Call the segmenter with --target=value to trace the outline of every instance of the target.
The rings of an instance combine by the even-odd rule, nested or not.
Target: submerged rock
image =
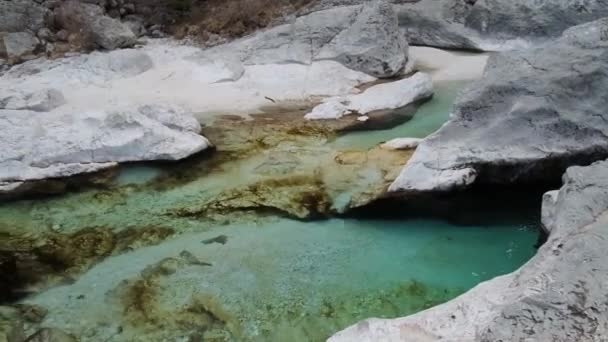
[[[606,240],[608,236],[608,161],[602,161],[587,167],[570,167],[563,178],[564,184],[558,193],[550,192],[551,200],[544,201],[543,212],[551,214],[543,217],[543,223],[550,231],[549,239],[538,251],[537,255],[516,272],[483,283],[461,296],[447,303],[411,316],[392,320],[370,319],[359,323],[333,336],[329,341],[369,341],[392,340],[420,342],[414,333],[424,335],[428,341],[521,341],[525,340],[544,341],[596,341],[598,336],[608,335],[608,305],[605,300],[608,281],[608,271],[605,260]]]
[[[5,342],[20,342],[24,341],[25,337],[24,326],[24,322],[17,309],[12,307],[0,306],[0,341]]]
[[[153,110],[147,106],[137,110],[108,112],[102,111],[70,114],[58,113],[42,113],[24,110],[0,110],[0,128],[5,133],[0,139],[0,187],[9,190],[23,182],[48,178],[65,177],[99,170],[114,166],[119,162],[150,160],[179,160],[210,147],[209,141],[199,134],[200,126],[190,114],[183,112],[177,112],[172,108],[157,107]]]
[[[608,18],[568,29],[559,40],[530,49],[499,54],[491,57],[483,78],[467,89],[458,99],[450,119],[440,130],[423,141],[396,181],[391,185],[391,191],[417,192],[426,191],[441,191],[467,187],[475,182],[509,184],[516,182],[548,182],[556,180],[568,165],[592,162],[608,155],[608,99],[605,95],[608,84]]]
[[[71,335],[59,329],[49,328],[43,328],[38,331],[34,334],[26,339],[25,342],[78,342],[78,339]]]
[[[381,84],[371,87],[361,94],[330,98],[323,103],[315,107],[310,113],[306,114],[305,118],[309,120],[330,119],[338,119],[348,114],[355,114],[364,115],[374,111],[396,109],[404,107],[418,101],[430,98],[433,94],[433,84],[429,75],[424,73],[417,73],[412,76],[399,81]]]
[[[269,30],[260,32],[250,37],[203,52],[207,56],[216,60],[217,56],[236,55],[245,65],[260,64],[274,64],[295,63],[310,64],[314,61],[325,60],[337,61],[354,70],[364,72],[376,77],[391,77],[402,71],[407,61],[407,42],[399,32],[396,15],[390,5],[383,1],[372,1],[360,6],[339,7],[313,13],[297,18],[293,23],[278,26]]]

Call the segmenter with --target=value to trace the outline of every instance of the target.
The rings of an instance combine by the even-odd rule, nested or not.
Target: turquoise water
[[[447,81],[435,83],[435,93],[433,98],[418,109],[412,119],[402,124],[391,129],[372,131],[358,131],[349,133],[336,139],[332,144],[337,148],[360,148],[365,149],[373,147],[380,143],[396,138],[406,137],[423,138],[434,132],[439,128],[447,121],[452,105],[458,94],[470,82],[466,81]]]
[[[517,269],[533,255],[538,230],[532,219],[521,217],[521,221],[515,224],[455,225],[439,220],[332,220],[310,223],[282,220],[258,226],[247,224],[225,227],[204,237],[212,237],[219,233],[228,236],[227,244],[194,247],[201,259],[214,264],[201,281],[203,287],[223,304],[224,310],[234,315],[241,323],[239,329],[245,337],[262,341],[321,341],[340,329],[368,317],[397,317],[416,312],[447,300],[474,286],[480,282]],[[198,277],[184,272],[173,281],[178,285],[187,279],[199,281]]]
[[[539,230],[540,197],[532,193],[518,199],[505,196],[504,191],[498,199],[466,202],[460,207],[447,206],[443,203],[431,207],[432,218],[416,218],[406,215],[394,216],[406,210],[400,204],[382,213],[366,213],[365,218],[333,219],[311,222],[302,222],[255,213],[228,212],[222,217],[191,217],[172,214],[183,208],[196,208],[228,188],[250,184],[257,179],[254,171],[261,165],[286,172],[291,161],[300,172],[302,165],[289,160],[269,163],[264,152],[243,161],[230,161],[212,169],[204,160],[160,166],[134,164],[121,168],[115,182],[106,187],[86,189],[63,195],[0,204],[0,238],[13,235],[43,236],[50,233],[70,235],[91,227],[112,230],[117,243],[122,231],[166,228],[176,232],[166,240],[147,243],[133,241],[125,252],[104,255],[97,264],[68,285],[54,288],[26,300],[44,306],[49,312],[45,326],[59,327],[87,341],[171,341],[200,329],[208,341],[322,341],[337,331],[368,317],[399,317],[420,311],[451,299],[481,282],[517,269],[534,254]],[[406,123],[389,130],[350,133],[330,143],[314,147],[294,145],[289,149],[300,155],[307,151],[312,157],[303,160],[320,163],[336,149],[369,148],[383,141],[398,137],[425,137],[446,121],[455,96],[466,82],[436,84],[436,95]],[[205,264],[183,265],[148,281],[149,293],[134,292],[136,299],[146,298],[143,318],[133,318],[120,289],[140,278],[144,270],[162,261],[181,257],[184,253]],[[121,326],[120,335],[104,336],[108,326]],[[213,328],[196,326],[213,315]],[[225,236],[225,243],[201,243],[218,236]],[[448,211],[450,220],[438,218]],[[409,208],[410,212],[417,213],[419,208]]]

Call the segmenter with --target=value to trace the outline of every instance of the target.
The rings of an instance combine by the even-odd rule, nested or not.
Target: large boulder
[[[104,15],[102,7],[95,5],[72,0],[64,2],[55,9],[55,18],[57,25],[61,28],[73,33],[81,35],[83,45],[93,47],[99,47],[110,50],[118,48],[134,46],[136,40],[136,36],[129,27],[118,20]]]
[[[52,16],[49,10],[33,0],[2,0],[0,3],[0,32],[21,32],[25,31],[36,32],[50,23]]]
[[[399,32],[396,15],[391,5],[383,1],[373,0],[363,5],[340,7],[315,12],[298,18],[292,23],[278,26],[269,30],[260,32],[250,37],[203,52],[211,59],[228,55],[239,58],[241,62],[247,65],[255,64],[292,63],[310,64],[314,61],[325,60],[335,60],[354,70],[364,72],[376,77],[390,77],[396,75],[405,67],[407,60],[407,42]]]
[[[543,206],[543,212],[552,213],[543,219],[543,223],[550,232],[548,240],[538,251],[537,255],[520,269],[508,275],[495,278],[479,285],[463,295],[447,303],[411,316],[392,320],[370,319],[359,323],[331,337],[329,342],[352,341],[401,341],[405,342],[440,341],[565,341],[593,342],[608,334],[608,303],[605,298],[608,290],[608,269],[605,252],[608,247],[608,161],[602,161],[587,167],[570,167],[563,178],[564,184],[560,191],[550,193]]]
[[[608,156],[608,62],[608,18],[570,28],[557,40],[531,49],[497,54],[490,58],[483,77],[459,96],[449,121],[441,129],[421,143],[414,155],[389,190],[393,191],[417,192],[450,190],[471,186],[474,182],[508,184],[516,182],[554,182],[568,165],[589,163]]]
[[[335,60],[352,69],[366,73],[373,76],[382,77],[395,75],[403,69],[407,60],[407,43],[400,31],[395,13],[390,3],[382,1],[374,1],[364,5],[351,25],[342,31],[320,50],[315,59],[320,60],[324,59]]]
[[[66,176],[95,171],[113,166],[120,162],[151,160],[178,160],[208,148],[211,144],[203,136],[199,135],[200,126],[193,116],[175,108],[158,106],[154,107],[145,106],[136,110],[107,112],[103,111],[93,111],[82,113],[66,114],[58,112],[43,113],[24,110],[0,110],[0,130],[5,133],[0,136],[0,188],[11,191],[24,182]]]

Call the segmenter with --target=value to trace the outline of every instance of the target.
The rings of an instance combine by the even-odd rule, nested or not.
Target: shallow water
[[[200,260],[213,266],[190,266],[166,276],[154,290],[155,304],[143,309],[161,317],[168,323],[193,301],[201,300],[225,321],[233,340],[258,341],[321,341],[337,331],[367,317],[396,317],[410,314],[449,300],[480,282],[515,270],[533,255],[538,231],[534,219],[523,213],[506,210],[497,215],[505,220],[481,225],[453,224],[440,220],[348,220],[337,219],[307,223],[283,219],[273,219],[214,228],[208,232],[187,234],[157,245],[108,259],[84,275],[73,285],[52,289],[30,301],[51,308],[52,323],[64,329],[79,332],[73,321],[86,322],[86,328],[108,326],[108,320],[118,325],[129,319],[108,315],[121,309],[111,305],[108,296],[127,281],[135,278],[147,266],[187,251]],[[162,335],[148,335],[150,341],[178,333],[165,328]],[[201,242],[221,235],[226,235],[225,244]],[[129,330],[125,331],[117,341],[129,340]],[[92,335],[90,340],[103,337]]]
[[[145,244],[135,240],[125,251],[104,254],[98,263],[70,284],[50,289],[24,300],[45,307],[50,311],[43,325],[61,328],[80,337],[82,341],[129,341],[196,340],[193,336],[203,336],[203,340],[225,341],[322,341],[335,332],[364,318],[404,316],[447,301],[482,281],[516,270],[533,255],[538,235],[539,196],[531,195],[524,201],[506,199],[504,193],[495,201],[485,201],[485,206],[467,205],[448,221],[437,218],[443,206],[432,207],[435,219],[389,219],[378,214],[358,219],[333,219],[306,223],[257,213],[238,214],[234,211],[218,217],[172,215],[177,210],[200,207],[229,187],[244,186],[269,175],[276,177],[313,171],[332,158],[336,149],[368,148],[395,137],[424,137],[438,128],[447,118],[453,98],[466,83],[452,82],[437,85],[435,98],[423,106],[410,121],[391,130],[350,133],[328,144],[323,140],[284,141],[280,148],[211,166],[205,158],[172,165],[132,164],[121,168],[113,184],[58,196],[0,204],[0,234],[18,235],[72,234],[91,227],[108,229],[117,235],[126,229],[141,230],[161,227],[176,232],[170,238]],[[132,287],[151,267],[165,260],[180,259],[184,254],[191,261],[144,282],[147,289]],[[226,236],[225,244],[201,242],[219,236]],[[271,172],[257,173],[267,167]],[[302,170],[302,162],[311,169]]]
[[[418,109],[412,119],[391,129],[371,131],[361,131],[349,133],[338,138],[332,143],[336,148],[370,148],[380,143],[388,141],[395,138],[409,137],[416,138],[424,138],[438,129],[446,122],[452,109],[452,106],[459,92],[470,83],[468,81],[443,81],[435,84],[435,93],[433,98]]]

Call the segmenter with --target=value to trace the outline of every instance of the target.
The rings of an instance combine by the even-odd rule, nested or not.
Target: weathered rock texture
[[[80,34],[84,44],[93,47],[95,46],[110,50],[123,47],[129,47],[135,44],[136,40],[136,36],[130,28],[118,20],[104,15],[103,9],[96,5],[78,2],[74,0],[65,1],[65,2],[55,10],[55,16],[57,24],[59,27],[75,34]]]
[[[608,16],[608,2],[604,0],[545,0],[541,1],[519,0],[507,1],[485,0],[392,0],[391,2],[398,14],[400,27],[404,30],[406,37],[410,44],[450,48],[496,51],[507,50],[529,46],[558,37],[568,28]],[[322,0],[312,4],[307,11],[316,11],[334,7],[360,4],[365,0]]]
[[[469,186],[475,182],[490,183],[555,181],[568,165],[588,163],[608,157],[608,99],[605,95],[608,88],[608,18],[568,29],[560,39],[531,49],[499,54],[491,57],[482,79],[471,86],[457,100],[450,120],[437,132],[420,144],[414,156],[391,187],[392,191],[418,192],[450,190]]]
[[[209,142],[199,134],[200,127],[197,121],[190,115],[171,108],[143,107],[137,110],[118,112],[93,111],[84,113],[66,114],[51,112],[37,112],[25,110],[0,110],[0,131],[5,132],[0,138],[0,191],[13,191],[25,182],[47,178],[63,177],[83,173],[91,172],[114,166],[118,162],[149,160],[174,160],[181,159],[205,149],[210,146]]]
[[[405,67],[407,60],[407,42],[399,32],[396,15],[389,3],[382,1],[371,1],[364,5],[341,7],[315,12],[297,19],[292,23],[279,26],[227,45],[218,47],[204,54],[212,56],[232,53],[245,64],[296,63],[308,64],[321,60],[335,60],[354,70],[361,71],[377,77],[390,77],[396,75]]]
[[[608,288],[608,268],[605,261],[608,232],[608,161],[602,161],[587,167],[570,167],[563,178],[564,186],[557,192],[549,192],[543,203],[543,224],[550,233],[549,239],[539,250],[536,256],[518,271],[483,283],[461,296],[447,303],[408,317],[391,320],[370,319],[359,323],[333,336],[329,341],[412,341],[597,341],[608,334],[608,304],[604,298]]]

